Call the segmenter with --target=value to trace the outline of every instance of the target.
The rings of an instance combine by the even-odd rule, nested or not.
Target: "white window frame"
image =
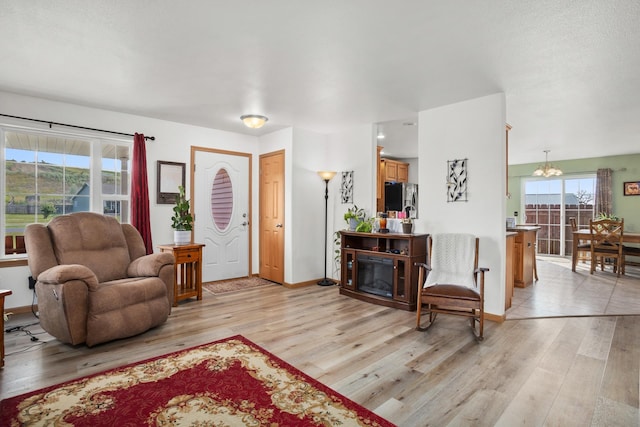
[[[31,133],[60,138],[69,138],[85,140],[90,143],[90,188],[89,211],[103,213],[104,201],[122,201],[127,202],[127,223],[131,217],[131,161],[133,153],[133,141],[120,138],[112,138],[106,137],[102,134],[69,132],[16,125],[9,123],[0,123],[0,199],[2,203],[0,210],[2,221],[0,228],[0,236],[3,242],[6,234],[5,220],[6,216],[5,147],[5,132],[12,132]],[[127,195],[102,193],[102,150],[105,145],[114,145],[128,147],[129,159],[127,166]],[[26,254],[5,254],[4,243],[0,253],[0,259],[17,259],[26,258]]]
[[[561,198],[562,202],[560,210],[560,217],[561,225],[566,224],[565,195],[566,197],[566,180],[585,179],[595,179],[597,174],[593,173],[582,173],[563,175],[549,178],[539,177],[524,177],[521,181],[521,189],[520,212],[522,212],[523,216],[526,215],[526,183],[528,182],[552,180],[562,180],[561,191]],[[565,243],[567,240],[565,233],[565,226],[560,226],[560,233],[560,257],[565,256],[562,254],[566,253]],[[557,256],[555,255],[544,255],[547,256]]]

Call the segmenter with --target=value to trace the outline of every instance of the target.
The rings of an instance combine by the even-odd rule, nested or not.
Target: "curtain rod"
[[[567,174],[563,174],[562,176],[570,175],[587,174],[596,174],[598,170],[593,170],[589,171],[575,171],[567,172]],[[527,175],[514,175],[508,177],[510,178],[514,178],[533,177],[533,175],[529,174],[525,174]],[[622,168],[615,169],[611,169],[613,173],[614,172],[626,172],[627,168],[626,167],[622,167]],[[551,179],[556,178],[561,178],[559,177],[550,177]],[[537,177],[535,178],[539,178],[541,177]]]
[[[36,119],[17,116],[5,114],[0,113],[0,116],[8,117],[18,119],[36,122],[49,124],[50,129],[53,125],[69,127],[79,129],[88,130],[119,135],[132,137],[135,135],[126,133],[114,131],[105,130],[93,128],[74,125],[50,121]],[[144,136],[145,140],[155,141],[155,136]]]

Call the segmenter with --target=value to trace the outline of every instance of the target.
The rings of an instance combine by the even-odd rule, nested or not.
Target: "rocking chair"
[[[421,263],[415,263],[419,268],[418,287],[418,301],[416,325],[416,330],[425,331],[432,326],[438,313],[449,314],[469,317],[473,333],[478,341],[483,340],[484,310],[484,274],[489,268],[478,268],[478,238],[469,234],[440,234],[428,237],[429,265]],[[429,316],[429,323],[423,328],[421,320],[423,306],[425,309],[424,314]]]

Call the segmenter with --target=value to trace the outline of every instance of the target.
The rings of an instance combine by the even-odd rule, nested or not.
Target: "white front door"
[[[235,153],[196,150],[194,162],[195,167],[194,182],[194,200],[192,200],[195,215],[194,230],[194,241],[205,244],[203,251],[203,282],[214,281],[249,276],[250,200],[249,176],[250,166],[250,155],[242,153]]]

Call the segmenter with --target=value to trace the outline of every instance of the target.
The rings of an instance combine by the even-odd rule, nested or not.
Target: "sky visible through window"
[[[90,156],[83,156],[67,154],[53,153],[41,151],[24,150],[7,148],[5,158],[8,162],[13,160],[17,162],[33,163],[37,153],[37,161],[55,165],[63,165],[69,167],[74,167],[90,169]],[[102,162],[103,170],[116,171],[121,169],[121,163],[119,159],[107,158],[102,158]]]
[[[582,193],[593,196],[595,192],[595,177],[589,177],[587,178],[570,178],[547,180],[527,180],[525,183],[525,194],[530,195],[550,195],[557,196],[557,203],[560,203],[562,190],[563,181],[565,186],[565,194],[570,194],[577,195]]]

